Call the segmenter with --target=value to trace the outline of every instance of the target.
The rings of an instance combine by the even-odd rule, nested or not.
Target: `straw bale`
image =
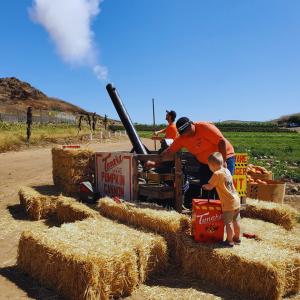
[[[142,285],[136,290],[135,290],[132,296],[133,299],[161,300],[191,300],[195,299],[208,300],[213,300],[211,299],[218,300],[223,298],[217,296],[200,291],[194,288],[171,287],[160,285],[162,286],[154,285],[151,286],[147,285]]]
[[[56,215],[58,222],[63,223],[68,223],[83,220],[89,218],[95,218],[99,217],[99,213],[96,211],[90,208],[86,205],[77,201],[76,199],[68,197],[60,196],[59,195],[57,202],[56,211]]]
[[[97,219],[90,219],[70,224],[65,224],[60,228],[51,228],[44,231],[34,232],[24,232],[20,238],[18,253],[18,264],[21,269],[48,287],[56,289],[60,294],[69,299],[98,299],[107,299],[129,295],[138,284],[143,282],[154,273],[165,269],[167,261],[167,251],[166,243],[162,237],[153,234],[141,232],[101,217]]]
[[[79,193],[79,183],[85,180],[90,180],[91,176],[94,172],[92,165],[93,157],[93,152],[89,150],[85,149],[63,149],[55,146],[52,150],[53,180],[55,185],[62,189],[66,195],[75,195]]]
[[[243,218],[241,221],[242,232],[251,233],[256,235],[258,240],[264,241],[279,248],[287,249],[286,248],[296,251],[300,253],[300,232],[295,229],[291,231],[288,231],[281,227],[271,223],[260,220],[253,219],[247,218]]]
[[[283,295],[295,293],[299,292],[300,284],[300,255],[288,249],[281,249],[271,246],[267,243],[253,240],[243,239],[241,245],[230,248],[222,248],[217,245],[211,244],[195,243],[190,236],[182,235],[177,238],[176,251],[176,255],[184,273],[190,276],[202,279],[206,279],[219,286],[231,289],[240,294],[256,299],[280,299]]]
[[[297,210],[286,204],[280,204],[271,202],[255,200],[251,199],[247,199],[247,204],[245,209],[241,212],[243,217],[259,219],[279,225],[283,227],[288,230],[290,230],[296,225],[297,221],[298,214]]]
[[[19,198],[21,206],[24,208],[27,214],[32,220],[36,220],[48,218],[50,216],[55,214],[57,197],[53,196],[49,196],[43,195],[39,193],[33,189],[29,187],[21,187],[19,191]]]
[[[119,204],[110,198],[106,197],[99,200],[98,205],[100,212],[102,215],[112,219],[117,220],[123,223],[131,225],[151,231],[158,233],[165,234],[172,234],[185,232],[190,226],[190,218],[184,215],[180,214],[175,211],[171,211],[156,209],[155,207],[151,208],[140,207],[132,203],[124,202]]]

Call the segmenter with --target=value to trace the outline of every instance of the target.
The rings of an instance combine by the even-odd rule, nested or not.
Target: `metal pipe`
[[[106,87],[108,93],[122,122],[125,128],[131,142],[136,153],[139,154],[147,154],[147,152],[138,135],[135,129],[128,113],[117,92],[116,88],[111,85],[113,84],[108,84]]]

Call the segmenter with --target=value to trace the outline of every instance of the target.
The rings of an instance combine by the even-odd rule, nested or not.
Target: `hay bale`
[[[40,232],[24,232],[20,238],[18,253],[18,264],[21,269],[48,287],[56,289],[60,294],[69,299],[96,299],[107,299],[129,295],[137,285],[145,280],[152,274],[165,268],[167,261],[166,243],[162,237],[155,235],[138,231],[102,218],[97,220],[91,219],[70,224],[65,224],[60,228],[53,228]]]
[[[281,227],[271,223],[260,220],[254,219],[244,218],[241,220],[242,232],[252,233],[256,235],[258,240],[264,241],[276,247],[286,249],[290,249],[300,253],[300,237],[299,232],[295,229],[291,231],[288,231]]]
[[[221,300],[222,298],[213,295],[199,290],[195,288],[180,287],[176,287],[170,286],[172,287],[161,285],[141,285],[132,295],[132,299],[136,299],[159,300],[190,300],[194,299],[209,300],[215,299],[216,300]]]
[[[32,188],[28,187],[21,187],[19,191],[19,196],[20,204],[24,209],[27,215],[33,220],[38,220],[47,218],[55,214],[57,197],[53,196],[46,196],[39,193]]]
[[[245,209],[241,213],[243,217],[250,218],[259,219],[279,225],[283,227],[288,230],[290,230],[296,225],[297,221],[298,213],[295,209],[290,206],[286,204],[280,204],[271,202],[255,200],[251,199],[247,199],[247,204]]]
[[[79,183],[86,180],[90,180],[91,176],[94,172],[93,167],[93,156],[94,152],[86,149],[63,149],[55,146],[52,150],[53,180],[55,185],[62,189],[64,194],[71,196],[76,196],[79,192]]]
[[[162,234],[171,234],[180,233],[184,232],[188,230],[190,226],[190,219],[186,216],[178,213],[174,211],[168,211],[159,209],[151,208],[140,207],[132,203],[124,202],[119,204],[107,197],[99,200],[98,205],[101,214],[104,216],[118,221],[154,232]]]
[[[80,221],[89,218],[95,218],[99,217],[99,213],[96,211],[90,208],[86,205],[77,201],[73,198],[61,196],[59,196],[57,200],[56,211],[56,215],[58,222],[63,223],[69,223],[77,221]]]
[[[231,248],[221,248],[216,245],[212,244],[195,243],[192,238],[186,235],[182,235],[177,238],[176,252],[177,259],[184,273],[190,276],[202,279],[206,279],[219,286],[231,289],[236,292],[255,299],[280,299],[284,295],[292,293],[298,293],[300,286],[300,255],[288,249],[280,249],[273,247],[266,243],[252,240],[242,239],[242,245]]]

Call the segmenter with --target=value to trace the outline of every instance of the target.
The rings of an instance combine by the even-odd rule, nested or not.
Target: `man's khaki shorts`
[[[222,218],[224,222],[225,225],[231,223],[231,222],[240,220],[240,209],[237,209],[233,211],[229,211],[223,212]]]

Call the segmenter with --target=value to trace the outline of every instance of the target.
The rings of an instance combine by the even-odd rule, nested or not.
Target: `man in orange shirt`
[[[175,140],[178,135],[178,132],[176,126],[174,122],[176,118],[176,112],[172,110],[170,111],[166,111],[166,119],[168,123],[168,125],[166,128],[159,131],[157,131],[154,133],[156,137],[159,134],[165,133],[165,139],[171,139]]]
[[[207,184],[212,175],[212,173],[208,166],[208,157],[214,152],[220,152],[224,160],[224,167],[227,167],[233,176],[235,165],[235,155],[233,146],[230,143],[222,134],[216,126],[208,122],[193,122],[185,117],[181,117],[176,123],[176,125],[179,135],[170,146],[161,155],[165,155],[169,153],[174,153],[178,151],[182,148],[186,148],[189,152],[195,156],[199,163],[199,172],[197,172],[197,179],[200,179],[200,186]],[[153,162],[147,162],[147,166],[154,166]]]

